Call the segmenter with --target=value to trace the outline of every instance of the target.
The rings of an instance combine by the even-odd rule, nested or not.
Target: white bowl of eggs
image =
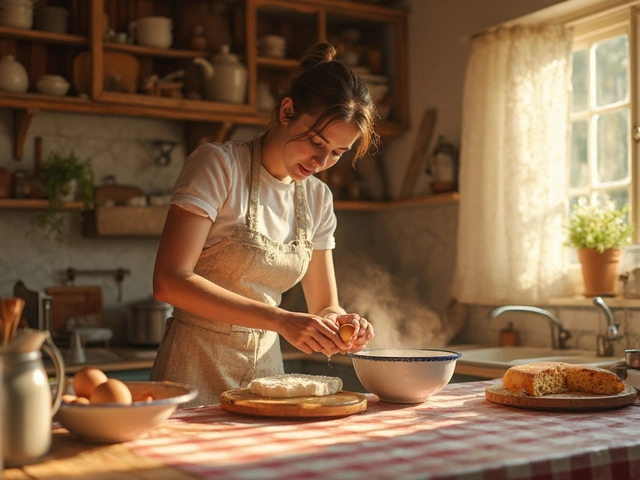
[[[129,441],[140,437],[165,420],[175,411],[179,404],[190,401],[197,396],[198,390],[191,386],[172,382],[131,381],[125,382],[112,378],[108,378],[99,368],[92,366],[85,366],[74,375],[72,384],[74,393],[63,395],[61,404],[53,420],[58,422],[77,438],[91,442],[110,443]]]

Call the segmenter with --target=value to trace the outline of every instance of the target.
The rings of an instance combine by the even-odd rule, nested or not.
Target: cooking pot
[[[157,301],[152,297],[142,301],[136,302],[130,305],[130,312],[127,329],[128,333],[128,343],[132,345],[150,347],[159,345],[163,337],[165,331],[166,321],[172,314],[173,306],[169,304]]]

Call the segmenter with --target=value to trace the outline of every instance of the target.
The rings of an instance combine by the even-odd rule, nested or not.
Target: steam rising
[[[464,324],[466,311],[458,305],[450,308],[444,320],[426,304],[420,296],[412,279],[394,275],[364,255],[345,255],[336,260],[336,271],[341,305],[349,312],[357,313],[372,322],[375,332],[375,338],[369,343],[368,348],[443,348],[460,331]]]

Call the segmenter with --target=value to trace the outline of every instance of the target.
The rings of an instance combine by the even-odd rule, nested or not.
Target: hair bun
[[[318,43],[311,47],[307,52],[301,63],[302,69],[306,69],[318,64],[332,61],[336,54],[336,50],[334,46],[328,43]]]

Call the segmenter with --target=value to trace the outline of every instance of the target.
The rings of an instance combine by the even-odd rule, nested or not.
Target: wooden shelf
[[[433,205],[437,205],[457,202],[459,199],[459,192],[435,194],[423,196],[400,200],[382,201],[334,201],[335,210],[344,211],[380,211]],[[0,209],[29,210],[34,210],[45,209],[48,204],[48,200],[44,199],[0,199]],[[82,208],[82,202],[69,202],[65,204],[65,210],[76,210]]]
[[[411,208],[423,206],[432,206],[450,203],[454,203],[459,201],[459,192],[452,192],[450,193],[442,193],[410,198],[408,199],[384,201],[342,201],[338,200],[334,202],[334,207],[336,211],[383,211],[390,210]]]
[[[0,25],[0,37],[27,40],[38,42],[49,43],[64,45],[88,46],[89,42],[87,37],[81,35],[56,33],[10,27]]]
[[[145,56],[162,58],[181,59],[186,59],[200,57],[210,58],[211,53],[192,50],[164,49],[149,47],[140,45],[109,42],[104,42],[104,50],[118,51],[140,56]]]
[[[263,57],[257,57],[256,62],[258,66],[262,67],[288,71],[295,69],[300,63],[298,60],[292,59],[283,58]]]
[[[45,199],[0,199],[0,209],[25,210],[43,210],[47,208],[49,201]],[[67,202],[63,205],[65,210],[80,210],[83,206],[83,202]]]

